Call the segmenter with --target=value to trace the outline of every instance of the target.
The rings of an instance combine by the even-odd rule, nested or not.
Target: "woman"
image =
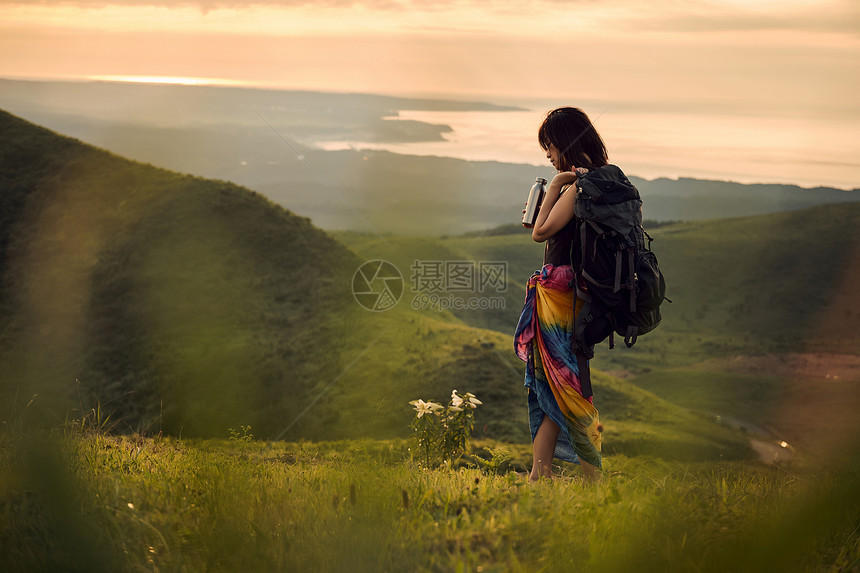
[[[533,240],[546,243],[542,268],[529,279],[525,304],[515,333],[515,348],[519,357],[527,363],[525,385],[528,389],[529,421],[533,444],[534,461],[529,480],[536,481],[542,477],[551,478],[552,457],[581,464],[585,479],[591,482],[597,481],[602,463],[600,425],[590,392],[583,393],[579,364],[572,348],[573,319],[583,303],[575,295],[571,285],[574,274],[570,264],[571,243],[575,240],[574,202],[576,193],[575,181],[579,175],[608,164],[605,145],[585,113],[575,108],[565,107],[550,111],[538,131],[539,143],[558,172],[549,184],[532,231]]]

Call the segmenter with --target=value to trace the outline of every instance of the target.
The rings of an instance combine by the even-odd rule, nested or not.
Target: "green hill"
[[[663,325],[630,349],[599,344],[594,367],[617,375],[678,405],[765,427],[791,442],[820,450],[826,440],[837,450],[844,440],[860,433],[852,419],[860,400],[855,384],[860,380],[860,336],[855,327],[860,305],[855,293],[860,271],[860,204],[847,203],[763,216],[674,224],[653,229],[654,247],[667,278],[671,304],[663,304]],[[364,256],[388,259],[407,269],[415,259],[493,261],[506,261],[508,282],[502,309],[451,311],[465,323],[512,334],[523,301],[525,280],[542,264],[542,246],[533,242],[527,232],[506,226],[486,233],[424,239],[398,237],[383,241],[371,235],[342,232],[333,234]]]
[[[3,339],[4,390],[20,397],[40,394],[38,402],[55,418],[63,419],[70,402],[86,411],[93,396],[130,428],[206,434],[223,430],[228,420],[237,425],[247,411],[259,412],[253,421],[264,425],[270,408],[289,416],[313,389],[313,381],[339,367],[340,350],[332,347],[328,362],[311,367],[297,362],[286,371],[274,356],[301,353],[304,346],[321,344],[326,337],[325,326],[303,325],[322,308],[347,308],[351,296],[342,277],[358,260],[310,223],[235,185],[189,177],[128,161],[2,115],[3,240],[7,247],[2,260],[4,317]]]
[[[860,203],[846,203],[762,216],[674,224],[653,229],[654,248],[667,279],[668,295],[674,303],[663,305],[664,324],[632,350],[622,349],[600,353],[600,361],[609,368],[630,370],[687,364],[719,356],[807,351],[858,353],[860,336],[851,326],[860,309],[851,294],[850,274],[860,266]],[[526,279],[541,266],[543,245],[534,243],[527,232],[510,233],[506,226],[498,234],[449,236],[432,239],[404,237],[384,241],[372,235],[346,232],[332,233],[364,256],[391,260],[401,268],[409,268],[414,259],[440,260],[504,261],[508,269],[504,308],[485,310],[454,310],[454,314],[466,323],[509,333],[513,331],[524,296]]]
[[[413,308],[414,292],[405,292],[402,301],[386,312],[372,312],[359,306],[350,291],[354,272],[368,257],[358,237],[341,236],[342,244],[310,223],[253,192],[229,183],[186,176],[127,160],[55,134],[7,114],[0,114],[0,181],[2,185],[2,341],[0,379],[4,419],[41,417],[53,424],[88,414],[119,431],[226,437],[227,429],[249,424],[257,437],[322,439],[406,436],[412,414],[406,402],[416,398],[446,400],[452,389],[475,392],[485,403],[477,415],[476,435],[527,442],[523,365],[512,353],[510,334],[470,325],[448,311]],[[612,451],[691,459],[746,455],[740,436],[617,379],[598,373],[598,398]],[[422,252],[420,240],[407,243],[396,237],[374,237],[375,242],[404,254],[396,262],[410,291],[409,258],[460,256],[456,238],[447,252],[434,243]],[[506,312],[517,316],[522,299],[521,285],[505,292]]]

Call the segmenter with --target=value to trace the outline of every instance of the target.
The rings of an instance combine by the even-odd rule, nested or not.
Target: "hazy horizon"
[[[630,174],[647,179],[695,178],[751,184],[790,184],[808,188],[823,186],[849,190],[860,187],[860,165],[852,162],[857,156],[853,148],[829,150],[834,156],[822,165],[829,165],[829,171],[811,170],[806,157],[818,151],[813,145],[800,146],[791,141],[779,143],[777,136],[771,135],[771,157],[764,159],[756,153],[760,139],[734,144],[734,129],[749,132],[751,128],[726,122],[726,117],[732,116],[742,122],[748,120],[727,105],[712,115],[697,113],[688,104],[646,104],[630,101],[583,101],[579,104],[591,117],[607,143],[611,161],[620,165]],[[546,167],[546,160],[536,141],[535,131],[548,109],[565,104],[562,100],[531,100],[507,96],[466,98],[462,95],[437,93],[421,95],[380,94],[323,90],[299,90],[204,78],[152,77],[94,78],[0,78],[0,80],[43,83],[49,85],[68,83],[112,83],[131,86],[183,86],[201,88],[232,88],[290,93],[323,93],[335,95],[364,95],[421,100],[428,99],[499,106],[501,110],[487,109],[395,109],[388,119],[440,127],[441,138],[400,142],[383,142],[339,137],[308,139],[296,138],[303,143],[324,150],[384,150],[406,155],[450,157],[474,161],[494,161]],[[860,128],[860,119],[838,118],[838,126],[825,124],[836,119],[821,113],[814,125],[818,131]],[[758,122],[777,122],[784,126],[812,128],[813,119],[796,117],[780,119],[778,111],[772,111],[773,117],[760,116]],[[689,133],[691,124],[699,124],[701,130],[708,130],[714,143],[704,154]],[[139,111],[130,103],[126,111],[131,122]],[[64,106],[58,113],[74,113],[70,106]],[[723,161],[713,160],[721,154]]]
[[[234,86],[476,100],[525,105],[534,115],[504,115],[504,124],[484,114],[422,115],[423,119],[451,124],[454,131],[441,153],[458,157],[542,162],[540,151],[532,142],[541,114],[559,105],[583,107],[595,120],[615,162],[641,177],[699,177],[742,182],[766,182],[849,188],[860,186],[860,104],[855,96],[860,78],[859,4],[846,0],[692,0],[686,3],[609,0],[602,2],[535,0],[424,3],[333,0],[322,5],[296,0],[198,0],[178,4],[156,0],[48,0],[36,4],[0,0],[0,76],[18,78],[146,78],[150,81],[203,78]],[[401,153],[440,154],[439,147],[409,144]],[[343,140],[340,146],[362,147],[362,140]],[[498,146],[482,146],[482,137]]]

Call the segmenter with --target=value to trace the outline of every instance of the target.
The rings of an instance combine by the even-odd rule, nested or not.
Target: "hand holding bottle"
[[[546,191],[547,180],[541,177],[537,177],[534,184],[530,190],[525,209],[523,210],[522,223],[527,228],[533,227],[542,201]]]

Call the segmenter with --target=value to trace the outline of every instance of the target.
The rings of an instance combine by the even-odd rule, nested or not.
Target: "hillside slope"
[[[860,299],[853,295],[860,266],[860,204],[851,202],[767,215],[672,224],[648,230],[655,240],[652,245],[667,280],[667,294],[674,302],[661,306],[665,322],[635,348],[601,353],[601,362],[609,361],[613,368],[639,369],[670,364],[688,364],[717,356],[805,351],[858,353],[860,337],[853,326],[860,309]],[[385,258],[408,268],[414,259],[443,260],[504,261],[508,278],[504,308],[485,311],[454,310],[455,314],[467,323],[509,333],[514,329],[525,291],[524,286],[529,276],[542,265],[543,245],[532,242],[528,231],[511,232],[507,225],[497,234],[447,236],[420,240],[406,237],[383,241],[372,235],[336,231],[333,236],[352,245],[362,256]]]
[[[127,160],[52,133],[7,114],[0,114],[0,172],[3,225],[0,379],[4,419],[44,417],[50,424],[87,415],[90,423],[116,424],[116,430],[224,437],[229,429],[249,424],[257,437],[300,439],[407,436],[412,413],[406,402],[417,397],[446,401],[452,389],[475,392],[485,403],[477,414],[476,436],[528,441],[521,363],[512,353],[510,335],[468,325],[449,312],[413,307],[414,293],[404,293],[402,301],[389,310],[375,313],[358,305],[350,289],[355,271],[366,260],[306,220],[237,185],[185,176]],[[625,382],[604,376],[600,404],[615,451],[643,452],[685,459],[746,455],[739,437]],[[407,266],[402,268],[405,291],[409,280]],[[24,407],[35,393],[33,407]]]
[[[286,316],[298,326],[319,313],[319,308],[347,308],[352,298],[344,278],[358,262],[353,255],[305,219],[277,207],[260,196],[231,184],[184,176],[126,160],[54,134],[4,114],[0,117],[3,218],[3,347],[5,390],[27,397],[38,392],[42,406],[62,420],[70,399],[86,411],[90,394],[130,427],[209,433],[248,410],[283,403],[283,389],[298,403],[314,379],[337,367],[340,358],[334,349],[329,363],[307,370],[297,364],[283,373],[265,361],[270,354],[300,352],[303,346],[318,344],[327,336],[321,327],[287,328]],[[247,376],[266,378],[267,384],[244,385]],[[277,330],[285,335],[273,340],[269,334]]]
[[[682,407],[715,414],[770,433],[808,450],[839,452],[848,441],[860,436],[854,413],[860,404],[860,337],[855,326],[860,313],[860,299],[856,295],[860,266],[860,204],[851,203],[762,216],[676,224],[653,229],[654,248],[667,279],[672,304],[663,304],[663,324],[631,349],[621,346],[609,351],[607,342],[598,346],[594,367],[615,374]],[[511,335],[518,319],[528,276],[541,265],[542,246],[533,242],[526,231],[505,226],[487,234],[418,239],[389,237],[385,242],[372,235],[341,232],[333,234],[364,256],[386,258],[407,269],[415,259],[450,261],[503,261],[507,266],[507,286],[502,307],[484,310],[458,309],[450,311],[466,323]],[[607,415],[615,415],[610,399]]]

